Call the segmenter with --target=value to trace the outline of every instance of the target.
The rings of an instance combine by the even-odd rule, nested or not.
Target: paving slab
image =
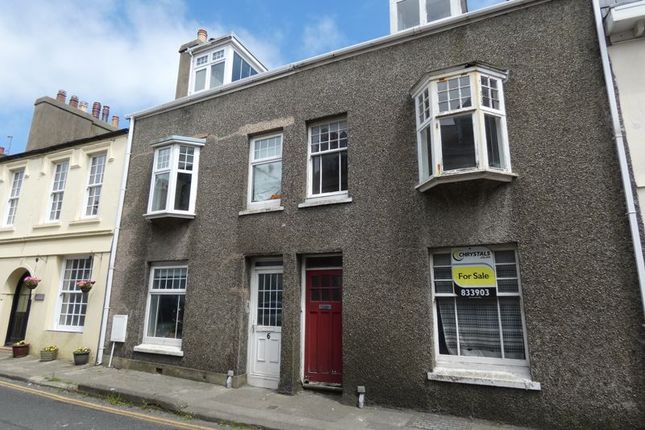
[[[58,388],[102,396],[117,395],[122,399],[138,403],[155,404],[169,411],[185,413],[205,420],[252,425],[273,429],[301,430],[307,429],[324,430],[367,429],[374,430],[397,429],[424,430],[519,430],[526,429],[487,421],[412,411],[369,406],[362,409],[339,403],[339,395],[305,391],[292,396],[280,394],[271,390],[246,386],[236,389],[227,389],[221,386],[157,374],[91,365],[76,366],[71,362],[60,360],[41,362],[34,356],[14,359],[9,352],[0,351],[0,376]]]

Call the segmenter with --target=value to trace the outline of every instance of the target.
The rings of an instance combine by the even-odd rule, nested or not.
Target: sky
[[[25,150],[35,99],[46,95],[54,98],[59,89],[66,89],[68,98],[76,95],[91,106],[95,100],[110,106],[111,114],[121,117],[121,127],[127,127],[125,115],[174,99],[180,45],[196,38],[197,28],[205,28],[210,38],[233,31],[265,65],[271,68],[389,34],[389,0],[155,0],[3,0],[0,18],[0,143],[11,155]]]

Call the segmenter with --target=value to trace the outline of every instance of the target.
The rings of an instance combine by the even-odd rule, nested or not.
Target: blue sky
[[[388,0],[327,0],[323,1],[289,0],[190,1],[186,0],[138,1],[77,0],[34,1],[3,0],[3,12],[0,17],[0,39],[2,43],[0,79],[0,146],[9,147],[9,136],[14,136],[9,153],[23,152],[27,140],[35,99],[45,95],[54,97],[59,89],[66,89],[68,98],[75,94],[83,101],[99,101],[111,107],[111,113],[121,116],[121,126],[128,126],[123,118],[126,114],[170,100],[174,97],[178,59],[177,49],[183,43],[195,38],[197,27],[207,28],[210,38],[231,31],[236,32],[258,57],[271,68],[388,34],[389,30]]]
[[[122,127],[127,127],[124,115],[174,99],[179,45],[196,38],[197,28],[206,28],[212,37],[234,31],[258,57],[270,68],[389,34],[389,0],[154,0],[2,0],[3,9],[0,15],[0,101],[0,144],[10,153],[22,152],[26,145],[35,99],[47,95],[54,98],[59,89],[66,89],[68,97],[76,95],[91,106],[95,100],[111,107],[111,114],[120,115]],[[504,0],[469,0],[469,8],[477,8]]]

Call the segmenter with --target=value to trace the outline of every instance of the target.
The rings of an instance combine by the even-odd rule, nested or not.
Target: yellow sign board
[[[496,287],[496,278],[495,271],[489,265],[481,264],[460,265],[452,266],[452,276],[453,280],[459,287],[468,288],[477,288]]]

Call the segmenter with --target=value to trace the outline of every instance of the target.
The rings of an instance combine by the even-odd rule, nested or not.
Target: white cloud
[[[89,102],[98,101],[111,106],[113,113],[121,115],[173,99],[175,89],[180,45],[196,37],[196,29],[203,26],[208,29],[210,35],[221,35],[226,29],[219,23],[200,23],[187,17],[187,9],[183,1],[166,0],[150,2],[118,2],[87,0],[62,0],[54,1],[3,1],[3,10],[0,16],[0,39],[3,47],[0,54],[0,109],[8,113],[14,108],[30,106],[36,98],[44,95],[55,96],[57,89],[66,89],[68,97],[74,94]],[[273,66],[281,61],[280,52],[271,38],[258,38],[245,29],[235,29],[260,59]]]
[[[335,20],[330,17],[322,17],[307,25],[304,30],[303,39],[303,47],[305,54],[311,56],[331,51],[342,47],[346,41],[346,37],[338,27]]]

